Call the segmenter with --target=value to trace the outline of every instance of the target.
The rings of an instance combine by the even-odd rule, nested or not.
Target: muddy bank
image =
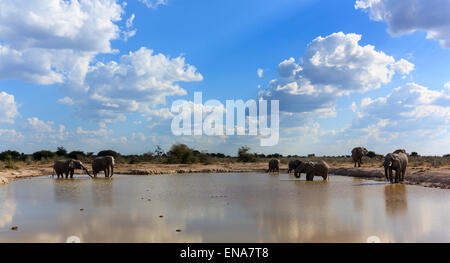
[[[405,180],[405,184],[422,185],[420,186],[439,188],[450,189],[450,169],[442,168],[416,167],[412,167],[407,169]],[[334,167],[330,168],[330,174],[332,174],[362,178],[380,181],[385,181],[384,168],[368,168],[360,167],[362,168],[344,167]]]
[[[222,163],[205,165],[203,164],[158,164],[150,163],[128,164],[117,164],[114,173],[119,174],[144,175],[178,174],[201,173],[238,173],[255,172],[262,173],[267,172],[267,163]],[[450,168],[413,167],[407,169],[406,181],[405,183],[446,189],[450,189]],[[367,167],[355,168],[351,167],[347,164],[332,166],[330,169],[330,174],[364,178],[373,180],[384,181],[384,169],[377,167]],[[17,169],[4,170],[0,171],[0,177],[6,178],[0,184],[5,181],[38,176],[46,176],[52,174],[52,164],[33,164],[31,165],[26,165]],[[287,164],[282,164],[279,170],[283,173],[287,173]],[[79,174],[83,171],[75,171]]]

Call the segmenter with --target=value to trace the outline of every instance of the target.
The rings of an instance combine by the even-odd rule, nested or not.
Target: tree
[[[369,151],[366,155],[370,158],[372,158],[376,157],[376,153],[373,151]]]
[[[67,150],[62,146],[58,147],[57,148],[56,155],[61,156],[66,156],[67,154]]]
[[[196,159],[194,155],[194,151],[184,144],[174,144],[171,148],[169,152],[167,153],[168,157],[168,162],[171,163],[184,163],[182,164],[192,163],[196,162]]]
[[[37,152],[36,152],[32,154],[33,158],[33,159],[38,161],[44,159],[44,158],[46,159],[55,157],[56,154],[53,152],[46,150],[42,150]]]
[[[158,145],[157,145],[155,150],[154,152],[156,157],[162,157],[165,153],[163,149]]]
[[[18,161],[22,159],[22,155],[19,152],[15,151],[8,150],[1,153],[0,154],[0,160],[3,161],[10,161],[8,160],[14,161]]]
[[[256,162],[257,159],[255,155],[250,153],[249,152],[250,148],[246,146],[243,146],[238,149],[238,161],[243,162]]]
[[[86,157],[86,154],[82,151],[73,151],[68,154],[67,155],[68,158],[73,159],[81,159],[82,157]]]
[[[414,156],[415,157],[419,156],[417,152],[411,152],[411,155],[409,156]]]

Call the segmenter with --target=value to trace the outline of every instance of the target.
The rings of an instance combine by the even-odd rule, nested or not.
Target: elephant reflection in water
[[[93,204],[96,206],[108,206],[106,207],[112,206],[113,202],[113,184],[114,180],[112,180],[108,178],[108,179],[93,180],[92,183],[92,192]]]
[[[68,181],[64,180],[53,180],[53,188],[54,198],[56,202],[67,202],[69,203],[79,201],[82,195],[82,189],[81,191],[82,185],[86,181],[82,180],[78,180],[68,183]]]
[[[408,209],[407,199],[406,186],[402,184],[389,184],[391,185],[386,185],[384,189],[384,195],[385,199],[386,213],[389,215],[395,215],[404,214]]]

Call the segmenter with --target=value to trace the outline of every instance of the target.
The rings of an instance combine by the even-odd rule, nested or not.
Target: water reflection
[[[11,227],[13,216],[16,210],[16,204],[14,199],[9,197],[11,196],[9,189],[6,191],[0,191],[0,228],[5,227]]]
[[[368,236],[377,235],[383,241],[408,242],[450,241],[450,231],[446,226],[449,210],[448,204],[449,192],[445,190],[402,185],[378,185],[366,180],[335,176],[329,181],[318,180],[313,182],[282,180],[283,174],[278,177],[258,174],[194,174],[189,175],[141,176],[118,176],[113,179],[100,179],[79,178],[67,180],[35,179],[16,181],[5,187],[0,187],[0,242],[64,242],[68,236],[75,235],[80,237],[83,242],[325,242],[365,242]],[[19,231],[9,231],[11,224],[19,225]]]
[[[113,187],[114,179],[112,178],[97,178],[93,180],[91,185],[92,189],[92,200],[95,206],[105,206],[109,207],[113,205]]]
[[[80,180],[70,179],[54,179],[53,181],[52,179],[53,186],[54,200],[57,202],[67,202],[72,203],[80,200],[82,182]],[[68,181],[72,181],[69,184]]]
[[[384,193],[386,212],[389,216],[401,215],[406,213],[408,209],[407,194],[406,186],[403,184],[388,184],[390,185],[385,185],[384,189]]]

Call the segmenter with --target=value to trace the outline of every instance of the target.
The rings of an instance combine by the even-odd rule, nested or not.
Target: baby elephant
[[[323,178],[323,180],[327,180],[328,176],[329,169],[329,165],[324,161],[319,161],[321,162],[302,162],[295,170],[295,176],[299,178],[301,173],[306,173],[306,180],[309,181],[313,181],[314,177],[315,176],[319,176]]]
[[[73,178],[74,170],[77,169],[82,169],[91,177],[92,177],[89,172],[82,163],[81,161],[77,160],[69,159],[71,160],[58,160],[54,162],[54,164],[53,169],[56,174],[58,178],[64,178],[64,174],[66,179],[67,177]]]
[[[273,159],[269,161],[269,168],[268,172],[270,173],[271,172],[279,172],[279,160],[275,159]]]

